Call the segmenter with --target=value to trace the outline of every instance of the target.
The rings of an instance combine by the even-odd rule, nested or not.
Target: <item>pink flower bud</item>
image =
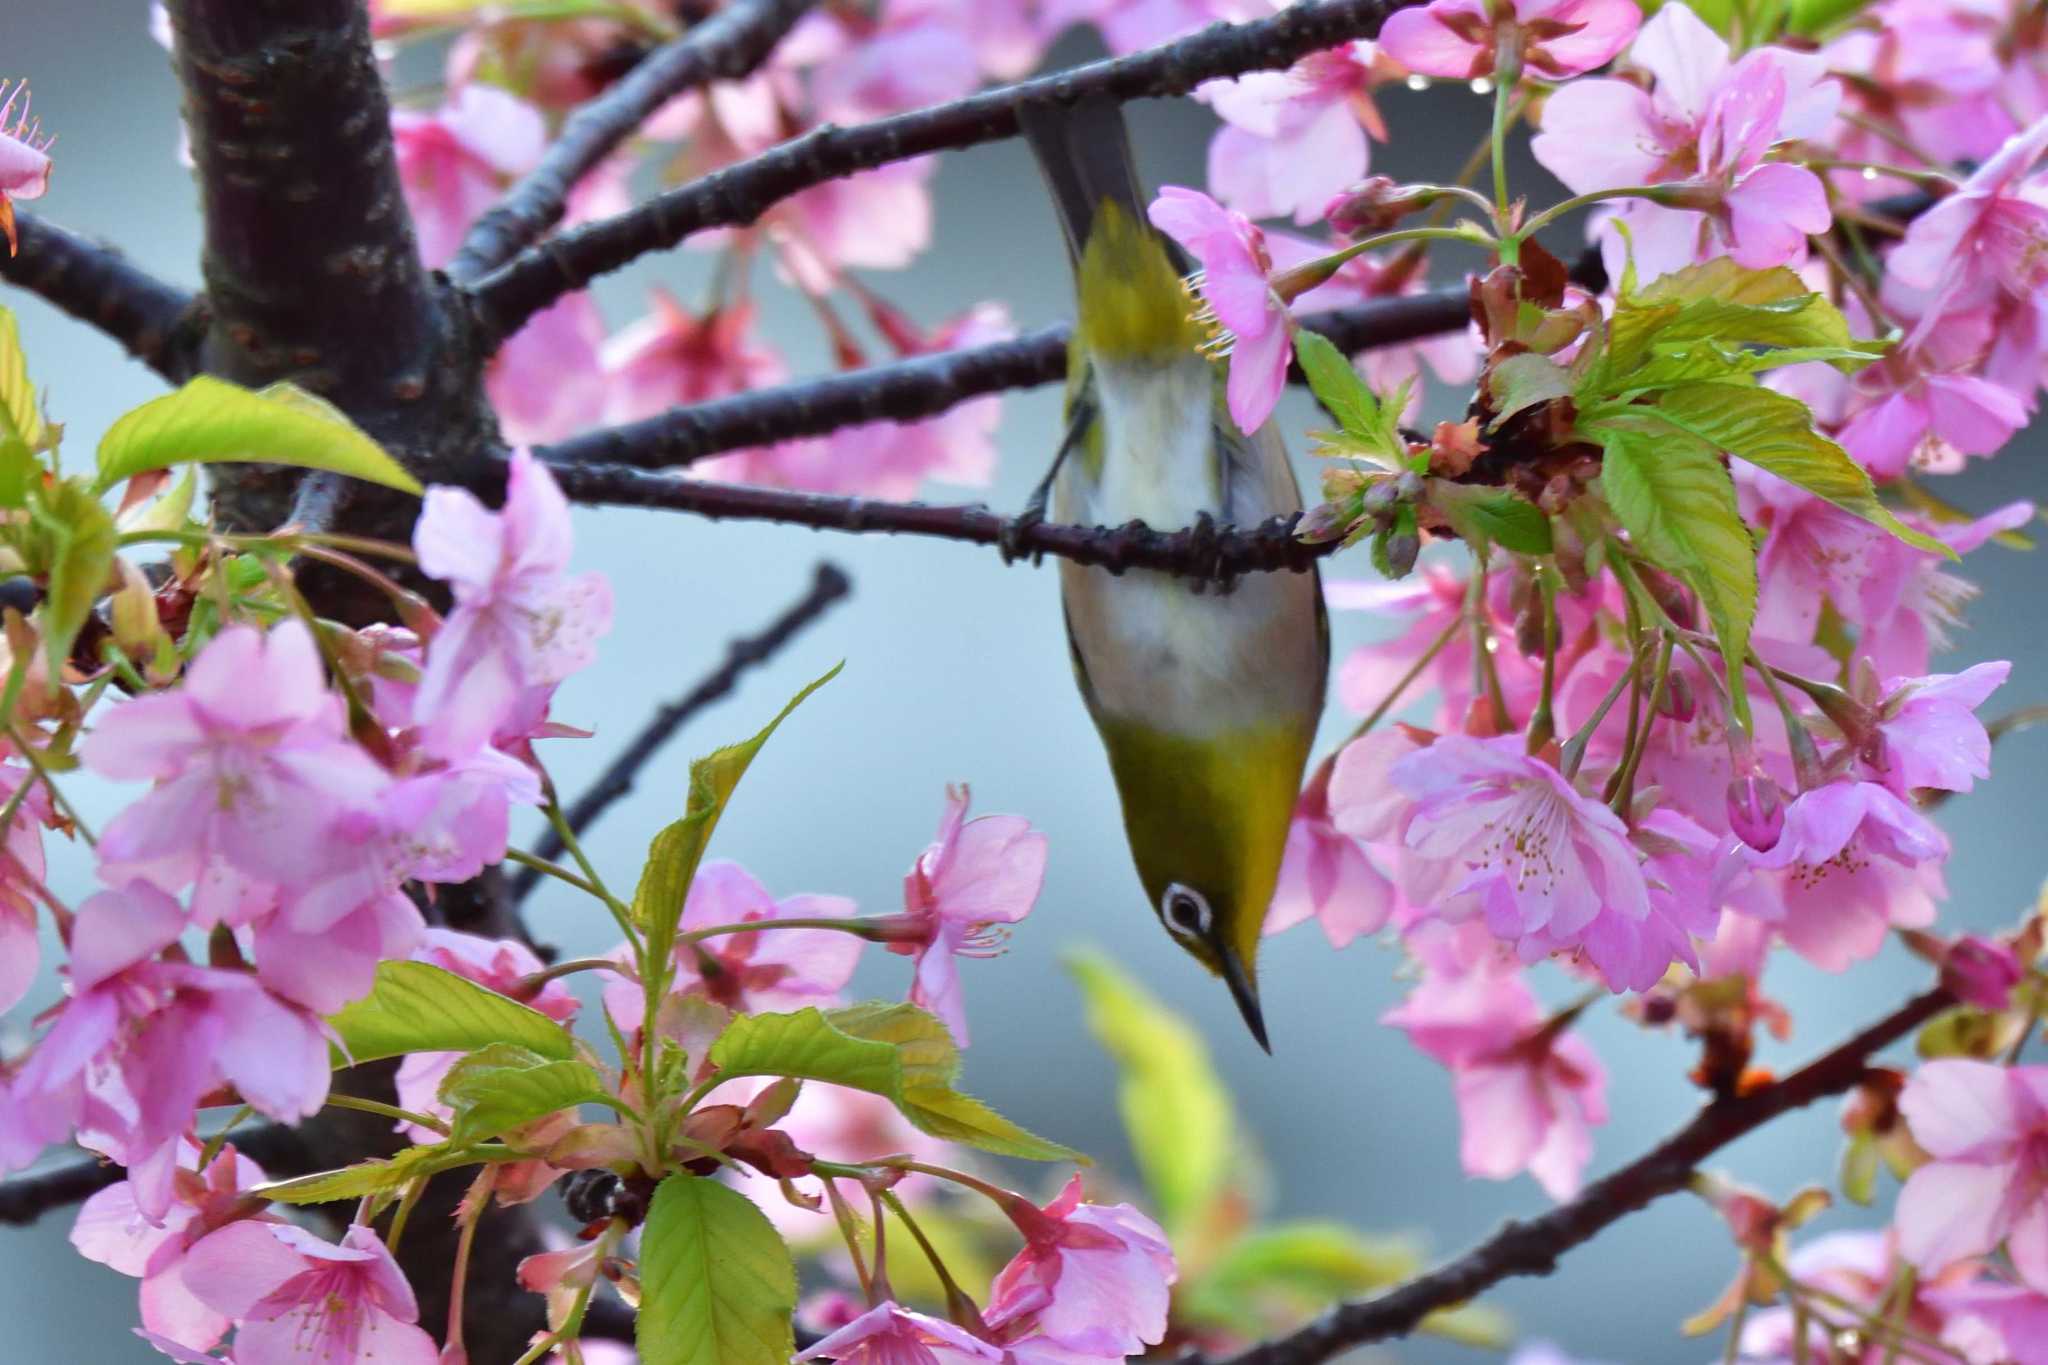
[[[1680,724],[1690,723],[1697,715],[1697,696],[1692,684],[1684,674],[1674,671],[1667,676],[1665,689],[1659,700],[1658,711],[1664,716]]]
[[[1731,781],[1727,790],[1727,812],[1732,832],[1747,845],[1760,852],[1767,852],[1776,846],[1783,834],[1785,819],[1781,790],[1772,779],[1761,773]]]
[[[1975,935],[1966,935],[1959,938],[1950,948],[1943,966],[1942,979],[1944,986],[1962,1002],[1989,1010],[2004,1010],[2010,1003],[2012,990],[2021,980],[2023,973],[2019,960],[2010,948]]]
[[[1336,232],[1349,237],[1359,237],[1388,230],[1405,218],[1442,196],[1425,186],[1401,184],[1387,176],[1373,176],[1353,185],[1332,198],[1325,207],[1324,216]]]

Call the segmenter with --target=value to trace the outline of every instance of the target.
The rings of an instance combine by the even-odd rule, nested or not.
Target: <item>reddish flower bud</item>
[[[2019,960],[2010,948],[1975,935],[1963,935],[1950,948],[1942,968],[1942,983],[1952,994],[1965,1003],[1989,1010],[2004,1010],[2010,1003],[2012,991],[2024,975]]]
[[[1697,695],[1687,676],[1674,670],[1667,675],[1664,691],[1659,699],[1658,709],[1659,713],[1680,724],[1690,723],[1697,714]]]
[[[1432,187],[1399,183],[1387,176],[1372,176],[1348,188],[1332,198],[1325,207],[1324,216],[1336,232],[1354,238],[1388,230],[1408,216],[1434,202],[1441,194]]]
[[[1727,812],[1732,832],[1747,845],[1760,852],[1766,852],[1776,846],[1782,836],[1785,822],[1782,794],[1777,784],[1765,774],[1753,774],[1732,781],[1727,790]]]

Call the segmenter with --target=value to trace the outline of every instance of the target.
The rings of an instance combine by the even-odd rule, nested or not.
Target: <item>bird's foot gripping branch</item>
[[[2001,934],[1947,911],[1938,803],[1988,777],[2003,662],[1936,663],[1973,592],[1954,562],[1993,540],[2024,548],[2030,505],[1965,515],[1935,488],[2026,425],[2042,387],[2048,250],[2048,33],[2038,4],[1748,0],[1641,8],[1629,0],[1303,0],[1252,16],[1237,0],[730,0],[726,3],[172,0],[168,11],[207,224],[206,294],[191,298],[13,205],[51,194],[52,147],[19,90],[0,91],[0,278],[100,327],[181,389],[114,422],[86,473],[63,466],[10,319],[0,315],[0,733],[0,1006],[30,1002],[40,945],[57,942],[62,982],[0,1058],[0,1167],[23,1172],[63,1142],[94,1154],[0,1184],[0,1219],[87,1199],[71,1234],[81,1253],[139,1279],[143,1339],[184,1361],[613,1365],[760,1365],[790,1360],[1081,1365],[1139,1357],[1302,1365],[1418,1329],[1503,1345],[1512,1328],[1479,1300],[1666,1194],[1692,1189],[1732,1233],[1734,1281],[1686,1324],[1749,1365],[2036,1362],[2048,1332],[2048,1069],[2025,1064],[2048,1001],[2038,915]],[[579,837],[680,721],[846,592],[837,571],[654,721],[589,795],[560,800],[544,760],[580,719],[554,703],[613,623],[605,580],[571,570],[572,502],[924,536],[1067,559],[1143,607],[1285,602],[1247,657],[1322,660],[1311,572],[1357,544],[1384,581],[1331,580],[1327,601],[1398,623],[1337,670],[1358,731],[1294,782],[1317,713],[1302,667],[1284,764],[1208,749],[1203,793],[1271,786],[1272,850],[1224,912],[1172,875],[1147,888],[1165,926],[1253,1004],[1257,939],[1314,920],[1335,948],[1376,935],[1402,954],[1410,994],[1381,1020],[1448,1071],[1466,1176],[1533,1179],[1556,1203],[1441,1264],[1336,1224],[1265,1221],[1252,1147],[1197,1034],[1098,956],[1073,964],[1091,1027],[1112,1054],[1136,1178],[1122,1184],[962,1091],[969,980],[1039,899],[1049,839],[1017,815],[971,817],[958,789],[886,914],[828,895],[779,896],[709,847],[756,751],[832,703],[830,692],[698,762],[643,861],[600,867]],[[1188,514],[1148,528],[1110,497],[1063,523],[911,502],[928,480],[985,484],[997,464],[998,393],[1115,361],[1119,289],[1164,280],[1131,311],[1197,400],[1184,448],[1229,458],[1135,501]],[[1065,204],[1083,277],[1078,322],[1014,338],[993,300],[920,326],[881,283],[927,246],[936,155],[1033,130],[1053,179],[1113,173],[1122,254],[1087,255],[1095,193]],[[1699,1169],[1726,1143],[1832,1095],[1846,1095],[1838,1192],[1866,1205],[1896,1176],[1896,1213],[1838,1237],[1794,1239],[1830,1194],[1765,1196]],[[1622,1021],[1671,1034],[1705,1103],[1656,1148],[1588,1180],[1608,1087],[1587,1023],[1612,1000]],[[1916,954],[1937,979],[1810,1063],[1779,1075],[1760,1050],[1793,1023],[1761,978],[1788,953],[1855,982],[1887,943]],[[1129,99],[1193,95],[1219,114],[1205,194],[1076,157],[1063,127]],[[1493,119],[1467,167],[1415,185],[1362,177],[1409,93],[1438,80],[1491,99]],[[709,253],[701,307],[658,292],[648,316],[610,338],[587,282],[679,243]],[[609,926],[612,952],[556,962],[523,931],[517,894],[535,885]],[[1290,377],[1314,391],[1320,498],[1297,515],[1277,456]],[[792,380],[755,291],[791,288],[840,372]],[[391,46],[452,35],[445,95],[386,105]],[[1511,185],[1507,147],[1521,124],[1570,197],[1538,208]],[[1021,79],[1077,20],[1116,55],[1075,71]],[[905,958],[903,999],[847,1001],[861,959]],[[46,839],[87,846],[94,879],[72,895],[45,874]],[[1538,237],[1585,210],[1595,249],[1569,271]],[[1257,470],[1256,525],[1219,526],[1227,475]],[[1471,397],[1418,436],[1425,373]],[[96,830],[73,794],[90,777],[127,798]],[[1111,752],[1155,782],[1167,769],[1148,734]],[[1117,405],[1116,376],[1080,374],[1074,407]],[[547,817],[539,850],[507,845],[519,809]],[[1145,843],[1180,858],[1193,841],[1175,819]],[[1878,1054],[1912,1036],[1922,1061],[1900,1072]],[[1153,227],[1196,259],[1185,289]],[[1315,1055],[1315,1085],[1368,1084]],[[1438,253],[1476,273],[1427,289]]]

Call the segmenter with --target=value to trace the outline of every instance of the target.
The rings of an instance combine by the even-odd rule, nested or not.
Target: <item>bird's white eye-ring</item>
[[[1209,934],[1212,920],[1211,908],[1206,898],[1198,891],[1177,882],[1169,885],[1161,898],[1161,908],[1164,921],[1172,932],[1184,938],[1204,938]]]

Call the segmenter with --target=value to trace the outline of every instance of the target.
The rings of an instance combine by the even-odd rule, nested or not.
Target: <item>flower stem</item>
[[[1519,81],[1521,58],[1519,44],[1522,36],[1512,25],[1502,31],[1494,76],[1495,96],[1489,143],[1495,203],[1495,216],[1504,233],[1511,218],[1511,206],[1506,159],[1506,137],[1515,87]],[[1514,264],[1518,257],[1519,235],[1505,235],[1499,240],[1502,263]]]
[[[878,1198],[901,1222],[919,1246],[946,1294],[949,1317],[959,1326],[977,1335],[986,1335],[987,1327],[974,1300],[960,1288],[940,1255],[898,1195],[892,1190],[878,1191]],[[877,1223],[881,1222],[878,1208]]]
[[[96,847],[96,838],[55,782],[51,773],[33,747],[29,745],[17,729],[9,727],[8,734],[16,749],[33,770],[51,796],[53,805],[84,839],[89,847]]]
[[[520,979],[511,994],[514,999],[527,1000],[550,982],[575,974],[588,971],[609,971],[624,976],[630,976],[628,968],[622,963],[606,958],[579,958],[558,962]]]
[[[1663,192],[1658,186],[1629,186],[1604,189],[1569,198],[1541,212],[1527,222],[1512,236],[1518,241],[1530,239],[1536,233],[1569,213],[1601,202],[1627,198],[1657,199]]]
[[[497,1167],[487,1165],[481,1169],[460,1203],[461,1221],[450,1288],[446,1337],[448,1352],[456,1359],[467,1359],[463,1346],[464,1306],[467,1278],[476,1231],[498,1175]]]
[[[709,926],[680,933],[675,939],[678,947],[713,937],[780,929],[828,930],[849,933],[871,941],[878,941],[881,934],[875,923],[881,917],[789,917],[779,919],[743,922]]]
[[[1558,630],[1555,595],[1557,586],[1552,572],[1547,565],[1539,565],[1534,576],[1541,603],[1544,653],[1539,698],[1527,724],[1526,751],[1534,755],[1553,740],[1555,731],[1553,706],[1558,646]]]
[[[1356,740],[1372,730],[1393,708],[1405,693],[1466,625],[1461,612],[1451,620],[1442,631],[1354,730],[1348,739]]]

